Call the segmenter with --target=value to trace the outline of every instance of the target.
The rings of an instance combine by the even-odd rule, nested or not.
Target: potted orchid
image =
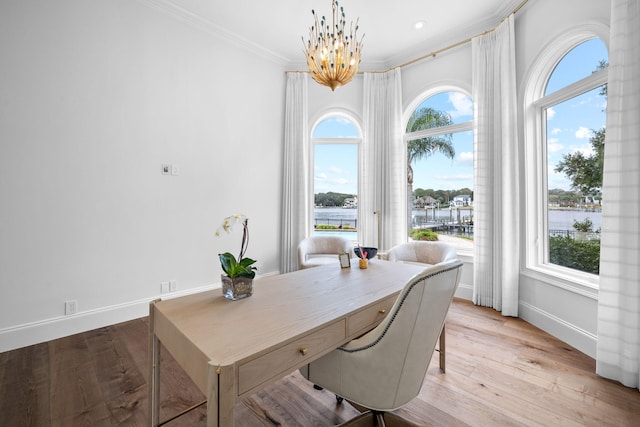
[[[216,237],[220,237],[223,234],[230,234],[237,223],[241,223],[243,228],[243,233],[240,251],[237,259],[231,252],[226,252],[219,255],[220,262],[225,275],[221,275],[223,295],[228,299],[235,300],[247,297],[252,294],[252,287],[256,269],[253,265],[257,261],[244,256],[248,246],[249,240],[248,219],[245,215],[239,214],[235,214],[225,218],[222,224],[215,233]]]

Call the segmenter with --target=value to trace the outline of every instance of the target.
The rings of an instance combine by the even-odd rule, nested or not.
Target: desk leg
[[[160,343],[155,333],[154,312],[155,301],[150,304],[149,323],[149,394],[149,419],[151,427],[156,427],[159,423],[159,386],[160,352]]]
[[[208,384],[207,407],[207,427],[232,427],[234,423],[235,385],[234,381],[235,375],[233,366],[216,366],[209,364]]]

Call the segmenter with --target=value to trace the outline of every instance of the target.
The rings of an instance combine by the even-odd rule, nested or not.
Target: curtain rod
[[[459,41],[448,46],[434,51],[430,53],[393,67],[384,71],[378,71],[366,72],[368,73],[375,74],[380,73],[380,74],[388,72],[396,68],[403,68],[426,59],[437,56],[437,55],[465,44],[471,42],[473,38],[483,36],[496,30],[508,17],[517,13],[529,0],[523,0],[512,12],[508,14],[506,18],[501,21],[499,25],[478,35]],[[287,73],[292,72],[308,72],[306,71],[286,71]],[[360,71],[356,74],[364,74],[364,71]]]

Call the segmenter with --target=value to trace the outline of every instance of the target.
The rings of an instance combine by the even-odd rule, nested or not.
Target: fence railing
[[[314,221],[314,229],[318,229],[318,225],[325,225],[334,226],[339,229],[349,228],[350,229],[357,229],[357,219],[339,218],[323,218],[319,219],[317,217]]]
[[[556,237],[570,237],[575,239],[579,237],[588,240],[595,240],[600,239],[600,233],[594,232],[581,232],[574,230],[569,230],[549,229],[549,236]]]

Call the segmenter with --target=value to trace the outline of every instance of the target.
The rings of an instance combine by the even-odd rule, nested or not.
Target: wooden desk
[[[153,302],[150,306],[150,424],[155,427],[159,421],[159,355],[161,342],[183,368],[207,398],[207,426],[233,426],[233,406],[237,400],[244,398],[367,331],[379,323],[392,306],[397,295],[411,277],[425,268],[420,266],[376,260],[370,261],[368,269],[358,269],[357,260],[352,260],[352,268],[341,269],[338,263],[255,280],[253,296],[237,301],[227,301],[218,289],[174,299]]]

